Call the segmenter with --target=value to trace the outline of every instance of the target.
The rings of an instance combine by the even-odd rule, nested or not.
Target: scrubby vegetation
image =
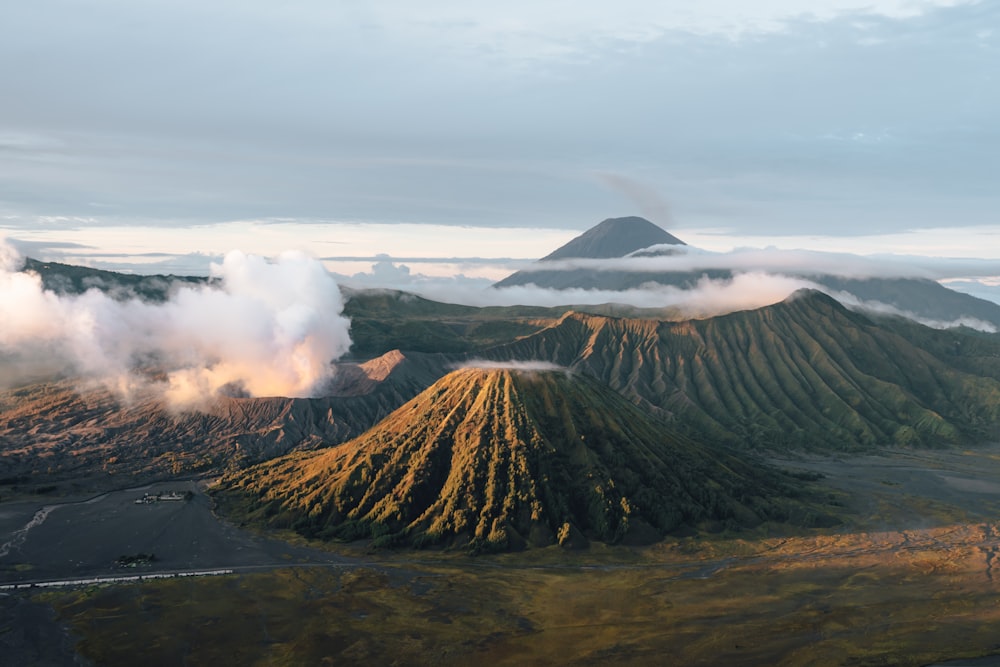
[[[918,667],[949,659],[994,654],[1000,622],[996,585],[985,576],[989,566],[980,531],[952,526],[931,530],[772,540],[755,543],[701,543],[700,550],[684,541],[644,550],[642,556],[615,549],[619,562],[609,568],[593,550],[581,561],[576,554],[540,552],[561,566],[538,567],[535,553],[489,557],[486,561],[374,563],[355,568],[291,568],[238,576],[179,579],[43,594],[81,641],[79,651],[100,666],[134,665],[140,655],[150,664],[320,665],[324,664],[487,665],[776,665],[793,666],[894,665]]]
[[[550,308],[523,306],[483,308],[434,302],[415,295],[390,290],[358,291],[347,290],[344,314],[350,318],[353,343],[351,354],[360,358],[370,358],[397,349],[409,351],[440,353],[467,353],[510,341],[538,331],[558,320],[570,307]]]

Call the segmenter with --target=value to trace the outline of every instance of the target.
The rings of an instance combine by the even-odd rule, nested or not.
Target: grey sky
[[[593,2],[505,3],[100,1],[6,2],[0,14],[0,221],[14,237],[18,230],[110,224],[182,225],[268,218],[541,227],[582,230],[608,216],[642,213],[653,195],[652,211],[667,211],[685,228],[722,228],[744,235],[859,235],[926,227],[999,225],[1000,89],[997,79],[1000,2],[734,2]],[[453,255],[484,254],[457,248]]]

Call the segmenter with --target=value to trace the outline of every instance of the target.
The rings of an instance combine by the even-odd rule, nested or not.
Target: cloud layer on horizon
[[[671,310],[683,317],[707,317],[774,304],[803,288],[825,292],[853,309],[904,317],[938,329],[965,326],[987,332],[997,331],[993,325],[968,316],[952,321],[931,320],[885,303],[867,301],[847,292],[831,289],[809,279],[823,274],[849,278],[921,278],[929,280],[968,278],[957,285],[970,292],[969,284],[979,287],[980,297],[1000,303],[1000,293],[993,284],[1000,280],[1000,263],[993,260],[979,260],[893,256],[860,256],[847,254],[769,249],[741,249],[728,253],[708,253],[687,246],[674,256],[566,260],[535,262],[521,266],[521,271],[577,270],[655,273],[660,271],[693,273],[710,269],[730,271],[732,276],[714,279],[704,274],[691,289],[652,283],[624,290],[574,289],[550,289],[531,284],[492,289],[490,280],[469,278],[460,275],[447,278],[432,277],[411,271],[410,267],[387,258],[372,265],[370,272],[338,277],[342,284],[365,288],[389,288],[415,293],[431,300],[475,306],[502,306],[523,305],[548,306],[623,304],[639,308]]]
[[[982,259],[910,256],[887,254],[862,256],[854,254],[772,248],[739,248],[729,252],[710,252],[687,246],[652,246],[640,252],[666,250],[673,254],[654,256],[630,256],[614,259],[571,259],[530,263],[520,270],[529,273],[539,271],[569,271],[583,269],[594,271],[647,272],[693,272],[717,269],[748,272],[764,272],[803,276],[829,275],[847,278],[920,278],[939,280],[967,277],[989,277],[1000,276],[1000,261],[993,259]]]
[[[673,270],[728,268],[733,276],[719,280],[703,276],[690,290],[652,283],[628,290],[543,289],[532,285],[492,289],[489,281],[464,277],[428,278],[388,259],[375,263],[371,273],[334,277],[318,261],[300,253],[283,253],[272,260],[233,251],[211,267],[216,286],[181,287],[163,304],[114,299],[94,289],[73,297],[44,290],[37,275],[19,271],[23,261],[12,245],[0,241],[0,347],[6,369],[29,376],[38,371],[68,372],[101,381],[126,395],[152,386],[179,409],[196,407],[221,391],[254,395],[310,396],[334,372],[330,363],[346,353],[351,344],[349,321],[342,316],[343,302],[338,284],[401,289],[437,301],[478,306],[591,306],[619,304],[660,311],[669,316],[702,318],[775,304],[804,288],[825,291],[852,308],[910,318],[936,328],[964,326],[995,332],[993,325],[968,318],[948,322],[930,321],[885,304],[862,301],[855,296],[821,287],[806,276],[825,272],[854,277],[910,275],[995,275],[996,263],[920,258],[921,267],[907,268],[908,257],[894,261],[837,254],[743,249],[729,253],[707,253],[691,249],[677,257],[638,257],[593,261],[544,262],[538,268],[662,271],[667,260]]]

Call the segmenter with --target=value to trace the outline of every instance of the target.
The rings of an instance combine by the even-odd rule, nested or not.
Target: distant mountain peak
[[[592,258],[596,259],[624,257],[630,253],[655,245],[685,245],[685,243],[644,218],[636,216],[623,217],[606,219],[545,257],[541,261],[576,258]]]

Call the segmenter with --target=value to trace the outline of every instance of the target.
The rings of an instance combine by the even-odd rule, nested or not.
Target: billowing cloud
[[[566,289],[559,290],[542,288],[532,285],[496,289],[484,288],[475,282],[447,281],[430,281],[412,286],[412,291],[432,300],[478,306],[496,306],[529,305],[549,307],[575,305],[623,304],[646,309],[673,309],[681,316],[696,317],[707,317],[735,311],[756,308],[779,302],[798,289],[808,288],[819,289],[818,285],[805,279],[761,273],[739,273],[730,278],[714,280],[703,276],[692,289],[650,283],[637,288],[622,290]]]
[[[116,300],[95,288],[80,295],[60,295],[44,289],[37,275],[17,271],[20,261],[10,245],[0,243],[0,353],[23,370],[35,360],[44,360],[45,365],[106,382],[125,392],[151,384],[159,388],[174,405],[188,408],[222,390],[252,395],[308,396],[331,375],[331,362],[350,349],[349,321],[341,315],[343,304],[338,285],[319,262],[299,253],[282,254],[274,261],[234,251],[212,267],[213,285],[179,287],[166,303],[148,303],[136,299]]]

